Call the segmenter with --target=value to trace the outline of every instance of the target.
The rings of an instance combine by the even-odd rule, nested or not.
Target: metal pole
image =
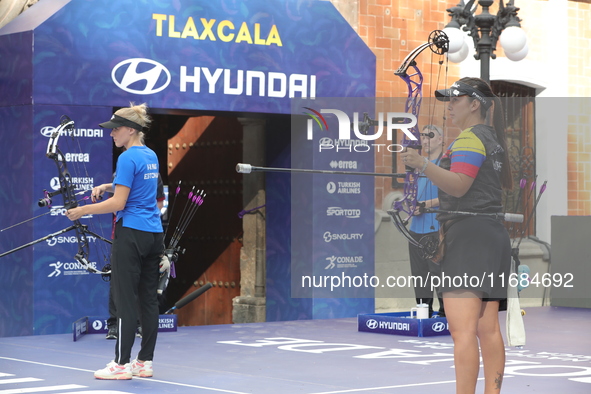
[[[479,4],[482,8],[482,13],[475,16],[475,23],[480,31],[480,38],[476,49],[477,51],[477,56],[480,60],[481,79],[485,80],[488,83],[490,83],[490,61],[492,50],[491,30],[495,20],[495,16],[489,13],[489,7],[493,4],[493,0],[480,0]]]
[[[481,30],[482,34],[481,39],[478,44],[478,49],[480,56],[480,77],[485,81],[490,84],[490,43],[489,45],[485,42],[485,38],[490,41],[487,31],[485,34],[485,29]]]

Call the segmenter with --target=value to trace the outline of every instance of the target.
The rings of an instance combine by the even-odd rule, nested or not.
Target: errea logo
[[[127,92],[135,94],[155,94],[165,89],[171,83],[171,74],[167,68],[154,60],[142,58],[133,58],[122,61],[113,68],[111,75],[113,82],[121,89]]]

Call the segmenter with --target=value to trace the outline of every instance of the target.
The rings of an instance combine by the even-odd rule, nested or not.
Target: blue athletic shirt
[[[163,232],[156,196],[159,170],[157,156],[152,150],[144,146],[132,146],[120,155],[117,162],[116,173],[113,186],[122,185],[130,188],[130,193],[124,209],[117,212],[116,220],[124,219],[122,226],[138,230],[155,233]]]
[[[439,231],[439,223],[436,218],[437,213],[424,213],[422,214],[413,216],[409,230],[419,234],[424,234]],[[417,201],[424,201],[438,198],[438,187],[434,185],[427,177],[419,177],[417,185]],[[438,166],[439,164],[439,158],[431,161],[431,162]],[[433,208],[437,210],[437,207]]]

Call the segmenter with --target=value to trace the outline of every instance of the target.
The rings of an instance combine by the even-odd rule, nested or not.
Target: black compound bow
[[[44,189],[44,197],[39,200],[38,206],[52,208],[52,198],[58,195],[62,195],[63,199],[63,207],[67,210],[77,207],[79,202],[89,199],[85,197],[78,201],[76,197],[88,191],[76,192],[76,185],[72,183],[72,177],[68,169],[65,157],[59,148],[58,143],[60,136],[65,135],[73,138],[74,126],[74,121],[63,114],[60,121],[60,125],[54,129],[50,136],[47,147],[46,156],[56,164],[58,171],[59,189],[53,192],[48,192]],[[109,262],[108,253],[104,255],[105,262],[104,266],[99,270],[89,261],[90,250],[89,245],[89,235],[93,236],[102,241],[111,245],[112,241],[90,230],[86,224],[82,224],[79,220],[75,220],[72,225],[33,241],[8,251],[0,254],[0,258],[7,255],[73,230],[75,232],[78,246],[78,250],[74,258],[79,263],[89,272],[93,274],[99,274],[106,281],[110,280],[110,275],[111,271]],[[19,225],[33,219],[29,219],[16,225]],[[44,215],[35,216],[34,219]],[[14,225],[7,228],[16,227]]]
[[[407,84],[408,92],[405,107],[405,113],[412,113],[418,120],[423,94],[423,75],[416,63],[416,58],[428,47],[433,53],[441,56],[449,50],[449,39],[443,31],[436,30],[430,33],[427,42],[420,45],[409,54],[394,74],[398,76]],[[408,241],[419,248],[427,258],[434,255],[438,246],[437,242],[433,242],[432,237],[426,237],[418,241],[414,239],[406,226],[418,207],[417,199],[418,191],[418,180],[421,175],[420,170],[407,167],[402,198],[394,202],[392,209],[388,211],[395,226]],[[410,139],[405,134],[400,144],[405,148],[418,149],[420,154],[421,147],[419,126],[416,124],[410,129],[415,139]],[[406,218],[402,218],[401,213],[407,214]]]

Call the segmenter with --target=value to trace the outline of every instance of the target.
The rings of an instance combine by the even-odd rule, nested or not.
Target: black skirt
[[[454,221],[445,227],[445,253],[441,262],[442,280],[441,292],[447,292],[462,289],[466,289],[479,292],[483,301],[506,300],[511,261],[511,249],[510,238],[507,231],[499,221],[491,217],[479,216],[470,216]]]

